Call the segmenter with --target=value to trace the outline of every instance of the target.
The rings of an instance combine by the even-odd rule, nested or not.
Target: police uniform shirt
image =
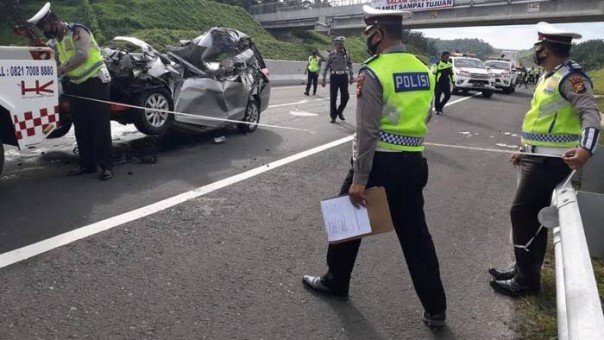
[[[579,73],[574,73],[566,78],[564,82],[560,86],[560,92],[563,97],[573,105],[581,122],[582,129],[593,129],[600,130],[601,120],[599,111],[592,87],[588,79],[583,75]],[[590,140],[583,140],[581,146],[591,151],[595,150],[596,145],[598,141],[595,138]],[[545,81],[553,75],[562,67],[567,63],[574,63],[571,61],[567,61],[557,67],[552,71],[545,74],[543,81]],[[574,64],[575,69],[580,65]]]
[[[352,62],[347,52],[343,48],[341,51],[333,50],[329,55],[323,73],[323,78],[325,78],[328,71],[347,71],[350,77],[352,78]]]
[[[382,117],[383,103],[383,92],[378,80],[374,76],[371,72],[361,71],[357,81],[357,105],[356,112],[357,130],[353,142],[353,183],[366,185],[373,165],[373,160],[379,138],[380,122]],[[387,49],[382,53],[407,52],[405,46],[401,44]],[[389,151],[387,150],[377,150],[380,151]]]
[[[63,64],[59,65],[59,69],[61,73],[65,73],[70,71],[76,68],[85,63],[88,58],[90,42],[90,34],[84,29],[80,27],[76,27],[73,31],[73,39],[75,43],[75,56]],[[69,29],[69,24],[65,23],[66,27],[65,35],[70,34]]]

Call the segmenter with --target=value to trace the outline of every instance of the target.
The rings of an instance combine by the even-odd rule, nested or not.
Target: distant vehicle
[[[485,64],[487,68],[495,77],[495,87],[502,90],[504,94],[509,94],[515,92],[516,85],[518,76],[518,73],[512,62],[504,60],[487,60]]]
[[[460,57],[451,57],[453,65],[453,69],[455,80],[454,86],[452,90],[453,94],[463,93],[467,93],[470,91],[476,91],[480,92],[484,98],[490,98],[495,90],[495,76],[488,72],[486,67],[482,61],[476,58]]]

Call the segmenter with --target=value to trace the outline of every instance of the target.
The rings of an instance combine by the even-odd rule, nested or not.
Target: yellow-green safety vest
[[[90,30],[84,26],[79,24],[71,24],[67,26],[67,32],[61,41],[57,41],[56,47],[60,64],[63,64],[75,56],[76,52],[75,47],[75,43],[73,35],[76,28],[81,28],[86,30],[90,35],[90,44],[88,52],[88,58],[85,63],[66,73],[66,75],[74,84],[80,84],[98,75],[102,68],[106,68],[101,51]]]
[[[317,57],[310,56],[308,62],[308,71],[313,72],[319,72],[320,68],[320,57],[317,56]]]
[[[582,71],[568,64],[563,66],[548,78],[542,77],[539,82],[535,90],[531,105],[531,109],[525,115],[522,127],[522,143],[535,146],[556,147],[567,147],[571,148],[579,145],[582,133],[582,129],[581,122],[575,109],[569,101],[564,98],[560,92],[560,87],[569,75],[579,73],[586,77],[591,83],[591,81]]]
[[[436,82],[440,81],[439,80],[442,75],[442,70],[448,69],[452,70],[453,66],[452,61],[444,62],[442,60],[432,66],[432,71],[436,76]],[[454,77],[453,72],[451,72],[452,82]]]
[[[435,79],[429,68],[420,60],[412,54],[400,52],[382,54],[367,61],[361,69],[371,72],[379,82],[382,89],[383,106],[379,129],[379,140],[376,147],[391,150],[401,151],[420,152],[424,150],[423,141],[427,133],[427,119],[430,114],[435,85]]]

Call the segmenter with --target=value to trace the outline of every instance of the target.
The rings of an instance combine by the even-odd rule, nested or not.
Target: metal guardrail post
[[[560,233],[560,226],[553,228],[553,239],[555,258],[555,264],[556,292],[565,292],[564,275],[562,256],[562,247]],[[568,340],[568,322],[566,304],[566,294],[558,293],[556,295],[558,334],[558,340]]]
[[[565,326],[560,324],[566,318],[567,337],[571,340],[599,340],[604,339],[604,316],[601,305],[583,226],[575,192],[570,183],[561,184],[555,189],[553,199],[554,206],[558,208],[559,233],[559,242],[554,238],[554,247],[560,250],[556,252],[556,280],[563,279],[563,283],[557,283],[557,287],[562,287],[562,290],[557,290],[557,295],[564,297],[564,302],[558,305],[558,313],[566,314],[567,318],[559,317],[560,338],[564,340]]]

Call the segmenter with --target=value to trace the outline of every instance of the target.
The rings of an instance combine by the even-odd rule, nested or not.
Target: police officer
[[[326,83],[326,78],[327,72],[330,72],[330,111],[331,123],[335,123],[338,116],[341,120],[345,120],[343,113],[349,99],[348,85],[353,83],[352,62],[344,46],[345,37],[340,37],[334,38],[335,50],[330,53],[323,72],[322,86],[325,87]],[[340,105],[337,107],[337,96],[338,90],[340,93]]]
[[[312,55],[308,57],[308,62],[307,66],[305,70],[305,74],[308,74],[306,89],[304,94],[308,96],[312,82],[313,88],[313,95],[316,95],[318,79],[319,72],[321,67],[321,58],[318,54],[318,52],[316,49],[312,51]]]
[[[453,65],[449,58],[451,53],[445,50],[441,55],[441,60],[432,66],[432,71],[435,75],[436,79],[435,100],[435,106],[436,114],[442,114],[445,106],[451,96],[451,90],[450,85],[454,85]],[[441,97],[444,93],[444,98],[441,102]]]
[[[547,243],[547,230],[541,228],[537,217],[540,210],[551,204],[551,195],[557,184],[568,177],[572,169],[581,168],[589,159],[595,151],[600,131],[600,117],[593,91],[592,82],[579,65],[569,59],[573,38],[581,38],[580,34],[561,30],[541,21],[537,26],[539,40],[535,45],[535,63],[545,69],[545,73],[536,86],[530,110],[526,113],[522,127],[522,142],[526,153],[548,154],[557,157],[548,157],[514,154],[511,161],[522,166],[521,177],[511,211],[511,219],[516,263],[512,268],[503,270],[490,267],[489,272],[494,278],[490,284],[496,292],[511,296],[535,294],[540,290],[540,274]]]
[[[65,82],[64,93],[76,96],[108,101],[110,88],[109,83],[111,79],[102,56],[101,51],[89,29],[81,24],[70,24],[62,22],[50,9],[50,3],[46,3],[40,11],[27,21],[34,24],[43,31],[46,38],[50,39],[49,45],[53,46],[56,52],[59,65],[57,69],[59,77],[63,76],[68,78],[69,82]],[[80,158],[80,166],[68,172],[68,176],[75,176],[93,173],[97,171],[97,165],[101,168],[100,180],[111,180],[113,167],[111,151],[112,145],[110,126],[110,114],[108,104],[96,102],[78,98],[70,98],[72,105],[71,116],[74,124],[75,132]]]
[[[415,289],[424,308],[421,318],[428,326],[441,326],[445,324],[446,298],[440,277],[438,261],[434,245],[425,220],[423,190],[428,178],[428,164],[422,155],[424,138],[427,131],[426,123],[430,116],[435,84],[435,80],[429,68],[419,59],[406,51],[402,43],[402,15],[410,13],[394,10],[378,10],[366,5],[363,8],[365,15],[367,46],[372,57],[362,66],[357,83],[357,130],[353,145],[353,165],[341,188],[341,194],[348,193],[353,204],[365,205],[365,188],[381,186],[385,188],[396,232],[406,260]],[[303,276],[303,284],[309,291],[341,300],[348,299],[349,283],[361,240],[357,239],[328,246],[327,257],[328,272],[320,277]]]

